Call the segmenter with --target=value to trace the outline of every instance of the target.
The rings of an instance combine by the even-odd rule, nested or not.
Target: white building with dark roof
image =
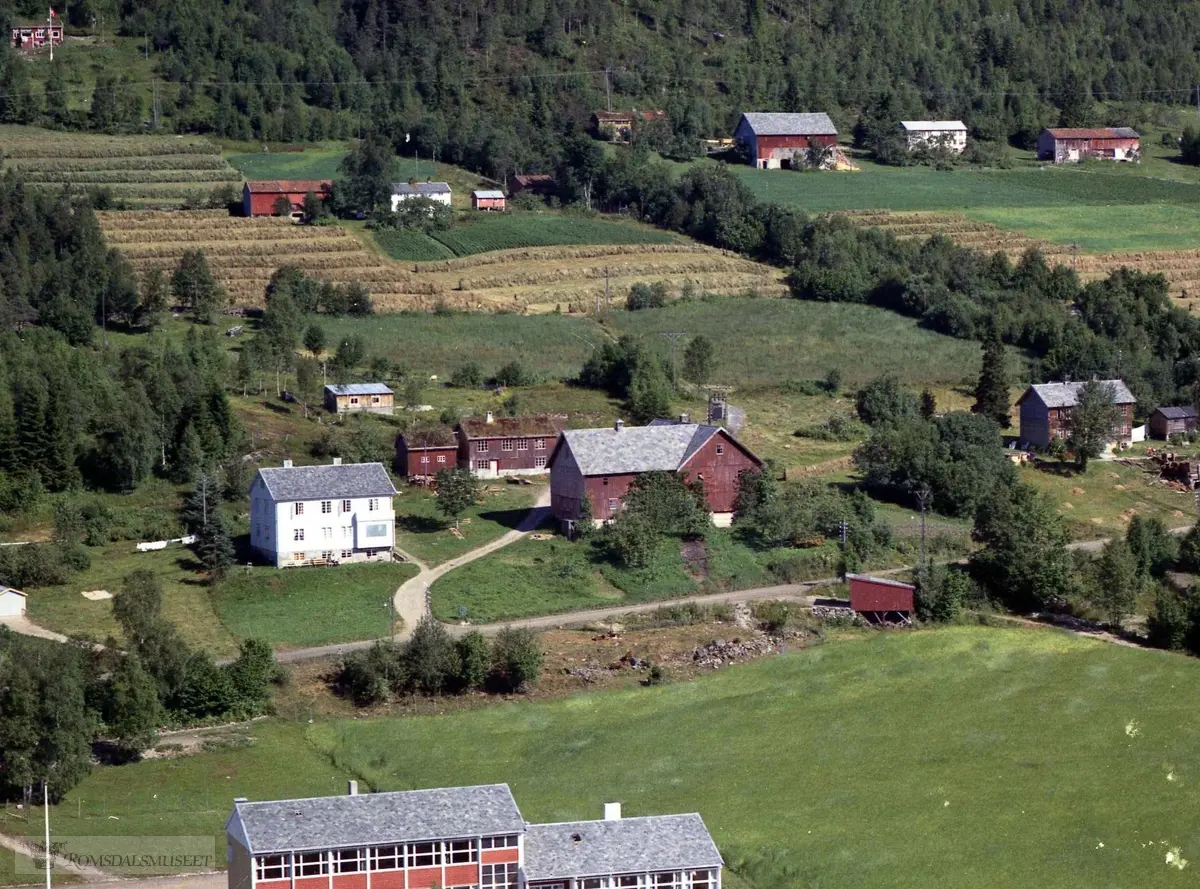
[[[606,804],[602,820],[537,825],[525,823],[506,784],[499,784],[358,795],[356,782],[351,782],[348,796],[260,802],[237,799],[226,823],[229,889],[468,889],[720,889],[723,861],[699,814],[621,818],[620,804]]]
[[[333,464],[295,467],[289,459],[280,467],[261,468],[250,486],[250,546],[259,557],[279,567],[366,561],[390,561],[395,537],[392,498],[397,492],[382,463],[343,464],[336,457]]]
[[[404,201],[417,198],[424,198],[451,207],[452,191],[447,182],[414,182],[412,183],[392,183],[391,208],[394,213]]]

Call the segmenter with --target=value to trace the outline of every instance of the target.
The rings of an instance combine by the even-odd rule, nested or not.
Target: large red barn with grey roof
[[[293,213],[302,212],[304,199],[311,192],[321,199],[328,199],[332,192],[332,182],[328,180],[268,180],[264,181],[246,181],[243,190],[243,216],[276,216],[275,206],[281,196],[289,200]]]

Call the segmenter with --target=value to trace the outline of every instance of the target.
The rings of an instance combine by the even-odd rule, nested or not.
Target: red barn
[[[35,48],[49,45],[61,45],[63,41],[63,26],[42,23],[19,25],[11,27],[11,47],[19,49]]]
[[[854,612],[873,624],[898,623],[911,623],[911,614],[915,611],[914,600],[915,587],[910,584],[864,575],[848,574],[851,607]]]
[[[281,196],[287,198],[294,214],[302,212],[305,196],[310,192],[323,199],[328,199],[332,192],[332,182],[328,180],[273,180],[269,181],[246,181],[243,191],[243,215],[247,217],[276,215],[275,206]]]
[[[1052,161],[1057,164],[1081,161],[1090,158],[1099,158],[1137,162],[1140,158],[1140,136],[1134,129],[1126,127],[1112,128],[1047,128],[1040,134],[1037,145],[1038,159]]]
[[[792,159],[795,154],[816,146],[823,147],[836,146],[838,131],[827,113],[743,113],[734,134],[734,140],[747,151],[752,164],[760,169],[786,169],[792,167]]]
[[[524,191],[528,191],[542,198],[547,198],[553,195],[557,187],[554,177],[548,174],[518,174],[513,177],[510,193],[514,197]]]
[[[504,193],[499,190],[474,190],[472,193],[472,207],[477,210],[493,210],[504,211],[506,207],[506,201]]]
[[[548,471],[548,458],[561,426],[555,418],[544,416],[498,418],[488,411],[483,419],[474,418],[461,421],[458,427],[458,467],[468,469],[479,478],[494,478],[513,475],[542,474]]]
[[[739,476],[743,470],[761,470],[764,463],[720,426],[683,423],[668,423],[626,428],[620,420],[613,427],[563,431],[550,458],[552,513],[565,526],[579,519],[580,504],[586,494],[591,500],[594,521],[604,522],[615,517],[633,480],[643,473],[657,471],[677,472],[687,480],[702,480],[714,523],[723,527],[731,523]]]
[[[396,454],[394,463],[397,473],[411,479],[430,477],[442,470],[455,468],[457,464],[457,441],[454,431],[448,427],[440,426],[401,434],[396,440]]]

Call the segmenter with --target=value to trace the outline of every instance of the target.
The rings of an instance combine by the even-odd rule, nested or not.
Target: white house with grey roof
[[[815,147],[836,147],[838,131],[827,113],[746,112],[742,114],[734,133],[734,140],[746,153],[750,163],[760,169],[790,168],[796,155]]]
[[[906,145],[909,151],[921,148],[943,148],[955,154],[961,154],[966,150],[968,127],[960,120],[934,120],[924,121],[910,120],[899,122],[906,138]]]
[[[680,422],[655,422],[645,427],[627,427],[620,421],[607,428],[568,430],[561,433],[549,460],[551,476],[551,511],[568,530],[579,518],[584,497],[589,500],[594,523],[610,522],[621,510],[625,496],[639,475],[651,472],[675,472],[687,481],[702,483],[714,523],[721,527],[730,524],[741,474],[746,471],[761,471],[764,463],[721,426]]]
[[[412,183],[392,183],[391,208],[393,212],[397,211],[402,202],[417,198],[425,198],[450,208],[452,194],[450,186],[445,182],[414,182]]]
[[[295,467],[289,459],[280,467],[260,468],[250,487],[251,547],[258,556],[278,567],[370,561],[390,561],[394,540],[394,513],[391,499],[397,492],[382,463],[344,464],[336,457],[333,464]]]
[[[699,814],[622,818],[620,804],[605,804],[603,820],[528,825],[523,819],[506,783],[359,795],[354,781],[347,796],[259,802],[237,799],[226,823],[229,889],[477,889],[720,889],[723,861]]]
[[[1020,440],[1034,447],[1047,447],[1053,439],[1067,439],[1070,434],[1070,420],[1085,382],[1054,382],[1031,385],[1017,402],[1020,414]],[[1127,445],[1132,441],[1135,398],[1122,379],[1096,381],[1112,395],[1113,403],[1119,408],[1121,420],[1112,430],[1110,442]]]

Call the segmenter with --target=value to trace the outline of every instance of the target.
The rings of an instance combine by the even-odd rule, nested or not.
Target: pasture
[[[958,627],[926,632],[853,634],[680,684],[582,695],[541,703],[517,702],[443,716],[338,720],[307,726],[269,721],[247,730],[254,740],[238,749],[217,749],[184,758],[97,769],[51,814],[56,831],[96,835],[158,835],[167,821],[175,832],[217,838],[234,795],[255,799],[340,794],[351,775],[373,791],[508,781],[526,818],[536,822],[599,817],[602,801],[621,800],[628,815],[699,811],[734,873],[728,884],[763,889],[832,886],[1011,889],[1033,885],[1065,889],[1099,886],[1176,887],[1185,876],[1171,860],[1195,860],[1200,841],[1193,814],[1200,803],[1200,755],[1192,741],[1200,725],[1200,663],[1187,657],[1115,646],[1050,631]]]
[[[545,482],[544,477],[534,486],[507,484],[502,481],[484,485],[481,498],[462,515],[458,532],[452,531],[452,524],[438,513],[436,499],[429,489],[402,486],[400,494],[392,501],[397,514],[396,531],[396,547],[430,566],[439,564],[485,544],[514,529],[527,514]]]
[[[336,179],[339,173],[339,166],[348,151],[341,148],[328,149],[308,148],[302,151],[287,151],[236,153],[225,154],[225,160],[249,180],[300,179]]]
[[[223,159],[214,145],[206,140],[194,137],[154,136],[115,136],[95,134],[65,136],[61,133],[30,127],[5,126],[0,129],[4,168],[17,170],[27,183],[44,188],[57,188],[68,185],[82,189],[103,188],[118,202],[137,207],[195,205],[208,201],[214,189],[233,189],[240,187],[241,175]]]

